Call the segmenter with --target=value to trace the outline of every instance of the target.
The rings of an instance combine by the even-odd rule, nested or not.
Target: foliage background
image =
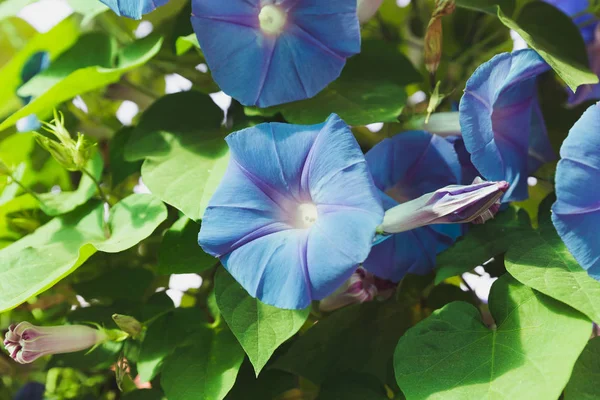
[[[0,400],[9,399],[30,382],[43,382],[48,399],[194,400],[199,399],[365,399],[600,398],[598,383],[600,340],[589,340],[593,321],[600,320],[600,284],[588,277],[559,240],[549,218],[555,165],[545,165],[530,180],[530,200],[513,204],[490,223],[472,228],[455,246],[440,255],[434,275],[405,277],[390,300],[354,305],[326,315],[314,308],[300,311],[279,310],[254,300],[195,243],[203,212],[228,162],[225,134],[268,120],[303,124],[320,123],[333,111],[347,121],[364,150],[403,130],[422,128],[434,87],[423,64],[423,41],[434,1],[415,0],[401,7],[393,0],[385,0],[378,14],[362,28],[363,52],[350,60],[341,77],[313,99],[267,109],[247,108],[223,95],[212,80],[189,23],[190,1],[176,0],[137,21],[118,17],[96,0],[66,0],[73,13],[42,33],[17,16],[29,0],[3,0],[0,7],[0,156],[27,190],[4,177],[0,187],[0,330],[23,319],[39,325],[92,322],[114,329],[113,313],[132,315],[148,326],[143,341],[108,342],[94,351],[47,357],[27,366],[15,365],[4,352],[0,357]],[[557,153],[570,128],[590,103],[567,109],[564,82],[573,88],[593,78],[576,28],[566,16],[549,11],[538,1],[457,0],[457,11],[443,19],[443,51],[438,76],[444,96],[436,112],[455,111],[466,81],[475,69],[494,55],[526,44],[507,28],[515,30],[554,67],[539,79],[538,90],[552,143]],[[33,113],[47,120],[55,107],[64,113],[70,132],[81,132],[97,140],[99,152],[87,167],[104,187],[114,207],[108,224],[113,235],[107,240],[102,227],[103,208],[92,180],[65,170],[38,145],[30,132],[16,133],[17,122]],[[24,84],[22,74],[39,51],[51,58],[49,70]],[[497,278],[489,296],[485,287]],[[29,192],[39,195],[42,205]]]

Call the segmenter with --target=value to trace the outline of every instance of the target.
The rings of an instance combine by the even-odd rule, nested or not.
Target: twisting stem
[[[110,227],[108,221],[109,221],[110,205],[109,199],[103,190],[99,181],[86,169],[82,167],[81,171],[93,181],[103,201],[103,218],[102,218],[104,233],[106,238],[109,238],[111,235]]]
[[[110,203],[107,196],[103,190],[100,183],[87,169],[83,168],[82,170],[81,168],[81,172],[90,178],[94,183],[103,201],[110,205]]]
[[[40,197],[34,192],[30,189],[28,188],[24,185],[12,175],[8,175],[12,182],[16,183],[17,185],[27,193],[31,195],[35,200],[42,204],[44,204],[44,203]]]

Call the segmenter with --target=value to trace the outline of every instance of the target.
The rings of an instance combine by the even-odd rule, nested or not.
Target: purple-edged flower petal
[[[471,155],[471,161],[485,179],[492,181],[508,181],[511,186],[503,201],[525,200],[528,196],[527,180],[529,171],[529,150],[532,142],[539,148],[545,149],[546,145],[540,145],[540,141],[547,141],[547,135],[538,115],[534,118],[534,110],[538,110],[535,99],[536,87],[536,77],[550,68],[535,51],[528,49],[510,53],[504,53],[496,56],[479,67],[468,80],[460,105],[460,119],[462,134],[466,149]],[[544,158],[549,156],[543,151]]]
[[[313,97],[339,76],[348,57],[360,52],[360,30],[358,21],[356,0],[330,0],[326,2],[313,0],[235,0],[231,1],[213,0],[192,0],[193,13],[191,21],[213,77],[222,90],[244,104],[265,107]]]
[[[460,182],[461,169],[455,152],[451,144],[441,137],[421,131],[413,131],[400,134],[385,140],[373,147],[366,156],[375,184],[381,192],[384,208],[386,210],[448,185]],[[436,254],[448,248],[462,233],[462,227],[455,225],[435,225],[428,226],[397,234],[374,247],[364,265],[368,271],[384,279],[399,281],[407,272],[423,274],[433,270]]]
[[[600,237],[597,233],[600,220],[600,102],[589,108],[571,130],[560,151],[561,159],[558,164],[556,175],[556,192],[557,200],[553,206],[552,220],[559,234],[569,250],[580,264],[595,279],[600,280]]]
[[[137,20],[142,18],[142,16],[169,2],[169,0],[99,0],[112,9],[116,14]]]
[[[349,128],[339,117],[332,115],[324,124],[305,126],[275,123],[263,124],[234,133],[226,138],[232,155],[225,176],[210,202],[202,222],[199,243],[208,253],[221,258],[222,263],[249,293],[264,302],[278,307],[296,309],[305,307],[313,300],[321,299],[330,294],[346,280],[369,253],[376,228],[383,220],[383,211],[377,190],[368,171],[365,159]]]

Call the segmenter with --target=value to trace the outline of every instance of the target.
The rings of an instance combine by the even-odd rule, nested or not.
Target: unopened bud
[[[113,320],[120,329],[130,335],[133,339],[137,339],[140,335],[142,331],[143,326],[138,320],[133,317],[119,314],[113,314],[112,317]]]
[[[396,284],[376,277],[362,268],[358,268],[348,280],[335,292],[321,301],[319,305],[319,309],[325,312],[329,312],[351,304],[368,302],[378,298],[387,298],[392,294]]]
[[[441,59],[442,51],[443,31],[441,17],[452,14],[455,9],[455,0],[437,0],[436,6],[429,23],[425,37],[425,43],[424,56],[426,69],[433,75],[437,71]]]
[[[509,185],[506,181],[496,182],[487,182],[477,178],[472,185],[451,185],[420,197],[416,199],[399,205],[389,210],[385,214],[383,224],[378,228],[378,232],[385,234],[397,233],[412,230],[422,226],[434,224],[467,223],[483,223],[492,218],[499,210],[499,201],[508,189]]]
[[[108,339],[104,331],[81,325],[67,325],[47,327],[41,327],[35,326],[28,322],[22,322],[17,325],[11,325],[5,337],[4,345],[10,356],[12,358],[19,363],[24,364],[30,363],[45,355],[75,352],[87,349],[100,344]]]
[[[73,139],[64,124],[64,116],[55,110],[54,113],[54,119],[49,123],[46,122],[42,123],[44,129],[59,140],[55,140],[35,132],[36,141],[46,150],[52,155],[54,159],[58,162],[66,169],[72,171],[82,170],[91,158],[95,148],[95,144],[86,139],[82,134],[78,133],[77,140]]]

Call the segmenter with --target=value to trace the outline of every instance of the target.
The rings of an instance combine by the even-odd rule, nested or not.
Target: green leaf
[[[197,332],[205,327],[206,319],[201,313],[199,309],[182,309],[174,310],[152,322],[148,329],[141,348],[137,365],[138,371],[142,382],[148,382],[160,373],[165,358],[174,352],[177,347],[187,344],[186,340]]]
[[[142,161],[128,162],[125,158],[125,147],[130,138],[134,128],[127,127],[117,131],[110,141],[110,151],[109,155],[112,178],[112,185],[116,186],[132,175],[140,172]]]
[[[470,225],[468,234],[447,250],[438,255],[437,260],[436,285],[449,277],[459,275],[485,263],[494,257],[506,252],[510,246],[525,237],[531,230],[530,222],[526,212],[516,212],[514,208],[510,208],[500,213],[492,220],[480,225]]]
[[[18,51],[24,47],[37,33],[35,29],[25,21],[16,17],[10,17],[6,19],[0,19],[0,68],[12,59]]]
[[[18,89],[17,94],[22,97],[38,97],[63,80],[76,70],[96,66],[103,68],[110,68],[116,51],[116,42],[108,36],[102,33],[96,32],[82,35],[72,47],[55,59],[47,69],[39,73]],[[94,48],[94,52],[89,50]]]
[[[154,278],[154,274],[150,270],[141,268],[118,267],[105,272],[91,280],[72,284],[74,290],[88,301],[95,299],[118,299],[137,300],[143,298],[150,286]]]
[[[40,207],[48,216],[55,216],[67,213],[84,204],[96,194],[97,188],[93,180],[88,176],[84,174],[81,178],[78,188],[74,191],[69,191],[54,193],[51,192],[37,195],[41,199]],[[90,172],[98,182],[101,179],[104,165],[101,154],[97,151],[92,158],[86,165],[86,170]]]
[[[20,99],[16,95],[17,88],[22,84],[21,75],[21,71],[31,56],[38,52],[43,51],[47,52],[52,60],[75,43],[79,35],[79,26],[76,18],[67,18],[60,23],[48,32],[43,34],[39,34],[30,39],[24,48],[17,53],[9,62],[0,69],[0,105],[0,118],[16,109],[20,108],[22,104]],[[0,127],[1,131],[5,127]]]
[[[598,77],[590,70],[586,47],[578,28],[569,17],[552,5],[540,1],[526,4],[521,10],[516,20],[510,18],[498,7],[498,17],[504,25],[520,34],[530,47],[536,50],[574,92],[578,86],[585,84],[594,84],[599,82]]]
[[[421,76],[408,59],[393,46],[381,41],[364,41],[360,54],[348,60],[347,64],[340,77],[313,98],[276,107],[290,123],[303,124],[314,124],[323,122],[331,113],[336,113],[350,125],[365,125],[377,122],[396,122],[405,105],[406,99],[405,85],[421,81]]]
[[[217,303],[221,314],[244,349],[253,365],[257,376],[279,346],[297,333],[307,319],[310,312],[309,308],[302,310],[285,310],[267,305],[250,296],[225,269],[221,268],[217,273],[215,279],[215,291]]]
[[[589,341],[576,363],[570,380],[565,389],[564,396],[564,400],[594,400],[598,399],[598,393],[600,393],[600,337],[595,337]]]
[[[114,68],[106,68],[100,65],[89,66],[84,68],[77,69],[70,73],[63,79],[35,98],[27,105],[6,119],[0,126],[0,131],[13,125],[20,119],[32,114],[42,115],[58,105],[78,95],[104,87],[119,80],[123,74],[144,64],[157,54],[162,45],[163,37],[152,35],[146,38],[139,40],[125,47],[118,55],[118,65]],[[34,77],[30,83],[30,90],[35,87]],[[22,93],[28,93],[27,87],[23,87]],[[0,92],[0,100],[2,99]]]
[[[224,115],[208,95],[190,91],[165,96],[152,105],[142,116],[126,147],[125,156],[128,161],[145,159],[142,169],[142,179],[153,194],[180,210],[189,218],[196,221],[201,218],[207,205],[224,173],[229,160],[228,149],[220,126]]]
[[[200,50],[200,47],[195,33],[186,36],[178,37],[176,41],[176,54],[181,55],[193,48]]]
[[[600,321],[600,283],[591,277],[577,262],[568,250],[554,228],[550,218],[550,203],[553,199],[549,199],[543,203],[539,213],[540,223],[540,230],[533,231],[512,245],[505,257],[505,263],[507,271],[520,282],[569,305],[586,315],[593,321]]]
[[[352,372],[369,374],[379,379],[383,385],[391,373],[389,366],[397,341],[411,324],[410,303],[406,301],[398,301],[391,299],[383,303],[373,302],[351,306],[337,311],[319,322],[294,342],[286,352],[276,360],[273,367],[303,376],[316,384],[320,384],[338,375],[348,372]]]
[[[37,190],[41,187],[49,191],[53,186],[58,186],[66,189],[70,188],[71,183],[68,172],[44,150],[38,146],[32,132],[13,134],[0,142],[0,160],[10,168],[16,169],[23,168],[23,173],[19,175],[19,181],[26,187]],[[7,196],[6,189],[0,197],[0,204],[13,197]],[[0,189],[6,181],[6,176],[0,177]],[[20,187],[13,195],[21,191]],[[14,182],[12,186],[17,186]]]
[[[483,323],[478,309],[467,303],[453,302],[407,331],[398,343],[394,356],[394,365],[397,382],[407,399],[451,399],[516,398],[555,399],[559,397],[568,380],[576,360],[588,340],[591,329],[590,321],[578,312],[519,283],[508,275],[503,275],[492,287],[489,307],[496,326],[490,329]]]
[[[111,209],[108,225],[111,235],[107,238],[103,229],[104,207],[100,204],[92,203],[78,209],[74,212],[54,219],[31,234],[1,250],[0,251],[0,310],[4,311],[15,307],[33,296],[46,290],[71,273],[97,251],[116,253],[132,247],[150,235],[167,216],[167,209],[161,201],[150,195],[134,194],[121,201]]]
[[[219,260],[204,252],[198,244],[198,234],[201,226],[185,217],[181,217],[170,229],[166,231],[159,249],[158,272],[163,275],[193,273],[199,273],[213,267]]]
[[[231,332],[226,329],[217,332],[207,327],[196,335],[195,346],[185,347],[179,349],[165,361],[162,374],[161,383],[168,400],[220,400],[224,398],[234,385],[238,372],[244,358],[244,353]]]
[[[473,10],[478,11],[487,12],[485,13],[496,15],[498,6],[500,7],[509,15],[511,15],[515,7],[515,0],[456,0],[456,6]]]

